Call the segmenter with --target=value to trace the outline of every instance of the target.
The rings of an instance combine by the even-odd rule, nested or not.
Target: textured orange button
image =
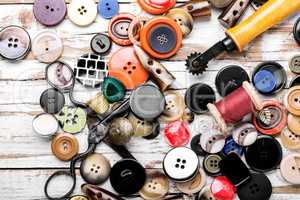
[[[166,12],[170,9],[175,6],[176,2],[176,0],[137,0],[138,3],[142,9],[151,14],[157,15],[162,14]]]
[[[67,133],[59,133],[52,141],[51,148],[54,155],[59,159],[65,161],[71,160],[78,152],[79,150],[79,145],[78,141],[74,135]]]
[[[293,114],[297,116],[300,116],[300,86],[295,86],[289,89],[285,99],[285,103],[288,111]]]

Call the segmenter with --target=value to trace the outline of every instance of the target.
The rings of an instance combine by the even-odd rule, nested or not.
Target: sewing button
[[[150,140],[156,138],[160,133],[160,123],[158,121],[154,121],[153,124],[153,129],[151,134],[143,137],[145,139]]]
[[[175,6],[176,2],[176,0],[137,0],[138,4],[140,5],[142,9],[151,14],[157,15],[162,14],[166,12],[170,9]]]
[[[197,134],[199,135],[194,136],[191,141],[191,149],[199,156],[204,156],[208,154],[202,149],[200,142],[201,138],[201,134]]]
[[[38,21],[42,24],[46,26],[53,26],[57,25],[63,21],[65,17],[67,12],[67,8],[66,4],[64,0],[58,0],[54,1],[48,0],[36,0],[35,2],[34,0],[33,11],[34,15],[37,20]]]
[[[300,184],[300,154],[298,153],[293,153],[284,157],[281,163],[280,168],[281,173],[284,179],[290,183],[295,184],[295,185]]]
[[[185,122],[181,121],[176,121],[169,123],[165,128],[164,133],[164,137],[168,144],[173,147],[184,146],[189,142],[190,136],[190,131],[187,124]]]
[[[110,163],[109,162],[106,157],[99,153],[94,153],[85,158],[82,162],[80,168],[80,173],[82,177],[86,182],[90,184],[97,185],[103,183],[108,179],[111,169]]]
[[[281,146],[278,141],[274,138],[270,136],[260,136],[256,141],[255,143],[248,147],[245,153],[246,162],[250,167],[252,169],[255,171],[262,172],[267,172],[275,169],[280,163],[282,159],[282,150]]]
[[[167,17],[155,17],[147,22],[141,30],[140,35],[140,41],[143,48],[148,53],[155,58],[163,59],[168,58],[176,54],[181,46],[182,38],[182,33],[180,27],[176,22],[171,19]]]
[[[44,137],[48,137],[52,136],[58,131],[59,127],[58,121],[57,120],[53,115],[45,113],[41,113],[43,114],[40,114],[35,117],[34,118],[32,124],[33,130],[39,135]]]
[[[258,134],[257,130],[256,130],[254,125],[250,123],[244,123],[239,125],[232,130],[232,136],[235,142],[240,145],[243,146],[249,146],[255,142],[258,136]]]
[[[300,116],[300,86],[295,86],[289,89],[284,101],[286,107],[289,112],[297,116]]]
[[[292,72],[298,74],[300,74],[300,55],[296,55],[292,57],[289,61],[289,67]]]
[[[60,113],[58,114],[57,118],[61,126],[61,127],[65,132],[74,134],[77,133],[81,132],[85,127],[87,120],[87,115],[85,110],[81,108],[77,107],[69,106],[64,106]]]
[[[98,4],[98,11],[100,15],[101,16],[106,19],[109,19],[113,17],[118,14],[119,10],[119,4],[117,0],[101,0]]]
[[[205,186],[198,195],[198,196],[195,197],[195,200],[216,200],[212,194],[210,189],[210,185],[206,186]]]
[[[152,122],[145,121],[138,118],[134,115],[135,114],[130,113],[128,118],[133,127],[134,135],[134,136],[138,137],[142,137],[149,136],[151,134],[152,134],[154,127],[154,123]]]
[[[295,86],[300,85],[300,75],[295,76],[293,79],[292,79],[290,83],[289,88],[291,88]]]
[[[295,116],[291,114],[288,114],[288,122],[287,120],[288,127],[290,131],[297,135],[300,135],[300,118],[299,116]]]
[[[193,123],[194,119],[195,121],[195,114],[188,108],[186,108],[184,114],[183,112],[183,116],[181,118],[183,121],[190,124]]]
[[[192,16],[184,9],[182,8],[174,8],[169,11],[166,16],[172,19],[180,26],[183,36],[185,37],[190,34],[193,28],[193,24],[194,24]]]
[[[120,161],[119,161],[112,167],[110,175],[110,182],[112,186],[115,191],[122,195],[130,195],[135,193],[141,190],[145,183],[146,179],[146,173],[144,167],[136,161],[132,159],[124,159]]]
[[[199,167],[199,163],[198,156],[190,149],[186,147],[176,147],[168,152],[165,156],[163,160],[163,169],[166,175],[171,179],[176,182],[185,182],[190,180],[194,178],[198,171]]]
[[[169,190],[169,182],[167,177],[162,173],[158,171],[149,171],[151,172],[147,172],[147,176],[146,181],[143,187],[139,192],[139,193],[143,199],[148,200],[154,200],[161,199],[166,196]]]
[[[46,63],[50,63],[55,61],[62,55],[63,51],[63,45],[62,41],[57,34],[51,31],[43,31],[38,34],[34,39],[32,43],[32,52],[34,56],[38,61]]]
[[[219,8],[224,8],[230,5],[233,0],[209,0],[209,1],[214,7]]]
[[[175,91],[166,91],[164,93],[166,104],[166,106],[163,113],[162,114],[159,119],[164,122],[170,122],[175,121],[181,118],[183,115],[185,111],[185,105],[183,97],[179,92]]]
[[[68,133],[61,133],[54,137],[51,144],[51,148],[54,155],[59,159],[63,161],[67,161],[70,160],[78,153],[79,149],[79,144],[75,136],[72,135]]]
[[[199,168],[199,170],[196,175],[192,180],[185,182],[179,183],[175,183],[176,187],[182,192],[186,194],[192,195],[199,192],[205,185],[206,183],[206,175],[203,169],[201,168]]]
[[[221,172],[221,170],[219,164],[222,159],[220,155],[216,154],[208,154],[203,160],[203,168],[208,175],[213,177],[218,176]]]
[[[274,75],[270,71],[264,70],[260,70],[262,71],[257,72],[254,78],[253,82],[256,89],[263,94],[265,94],[272,93],[276,87],[276,79]]]
[[[216,129],[211,129],[213,130],[209,130],[204,133],[202,133],[200,142],[202,149],[206,151],[208,153],[216,153],[221,152],[225,145],[225,137],[223,134],[223,133]]]
[[[230,65],[221,69],[218,73],[215,80],[215,84],[218,92],[222,97],[226,96],[235,90],[242,86],[242,84],[244,81],[248,81],[249,83],[249,77],[247,73],[244,69],[239,66],[234,65]]]
[[[1,45],[0,51],[0,55],[4,58],[10,60],[16,60],[23,59],[29,52],[31,44],[31,40],[29,35],[26,30],[21,27],[17,26],[7,26],[0,31],[0,47]]]
[[[52,88],[45,90],[42,94],[40,98],[40,105],[46,113],[53,114],[55,114],[59,112],[63,107],[65,103],[65,99],[63,93],[53,88]]]
[[[232,136],[226,138],[225,145],[222,152],[226,155],[227,155],[232,152],[234,152],[241,156],[243,156],[244,152],[245,149],[242,146],[238,145],[232,137]]]
[[[285,130],[282,131],[281,136],[281,140],[284,147],[291,150],[299,150],[300,148],[300,136],[290,131],[285,129]]]
[[[103,55],[107,55],[110,51],[112,46],[112,42],[110,38],[107,35],[99,33],[100,34],[96,34],[92,39],[90,44],[91,48],[96,54]]]
[[[107,100],[111,103],[117,102],[123,99],[125,95],[125,88],[123,84],[117,79],[112,77],[105,77],[104,80],[102,87],[102,90],[104,95]]]
[[[70,20],[70,21],[79,26],[85,26],[89,25],[93,23],[97,16],[97,8],[95,2],[92,0],[84,0],[86,1],[78,0],[72,0],[68,8],[68,16]]]
[[[85,196],[80,195],[76,195],[71,197],[67,200],[87,200],[89,199]]]
[[[118,145],[123,145],[129,142],[134,133],[133,131],[133,127],[129,120],[125,118],[117,118],[112,121],[112,122],[109,129],[109,139],[111,143]]]
[[[110,107],[109,103],[103,94],[99,92],[91,99],[87,102],[87,104],[91,110],[98,114],[102,115],[108,112]]]
[[[212,88],[209,85],[201,83],[196,83],[188,88],[185,95],[185,103],[189,109],[193,112],[197,114],[201,114],[206,112],[208,111],[207,104],[209,103],[213,103],[216,101],[216,97],[214,92]]]
[[[114,17],[110,20],[108,32],[111,39],[116,43],[122,46],[132,45],[130,44],[132,44],[130,40],[129,41],[128,30],[130,25],[135,16],[129,13],[120,13]]]
[[[109,71],[109,76],[113,77],[117,79],[122,82],[126,89],[133,89],[139,85],[145,83],[149,76],[147,72],[143,67],[135,53],[134,48],[132,47],[126,47],[120,49],[113,54],[109,61],[108,67]]]
[[[144,84],[146,85],[141,85],[136,88],[132,93],[130,97],[130,107],[133,113],[138,117],[144,120],[150,121],[155,119],[159,117],[163,112],[165,107],[165,99],[163,95],[160,90],[156,87],[152,85],[150,85]]]
[[[295,39],[298,44],[300,45],[300,17],[296,22],[294,26],[293,32],[294,36]]]
[[[225,176],[219,176],[214,179],[211,185],[211,191],[213,195],[215,198],[216,199],[233,200],[235,197],[236,188],[235,187]]]
[[[262,200],[269,200],[271,196],[272,192],[272,186],[270,181],[266,175],[262,174],[252,174],[250,179],[241,185],[237,187],[237,192],[239,199],[246,200],[255,200],[253,199]]]

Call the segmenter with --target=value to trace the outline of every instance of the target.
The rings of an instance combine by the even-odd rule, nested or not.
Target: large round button
[[[180,121],[176,121],[168,124],[165,128],[164,133],[164,137],[168,144],[173,147],[184,146],[189,142],[190,136],[190,131],[186,122]]]
[[[200,143],[201,139],[201,134],[197,134],[199,135],[194,136],[191,141],[191,149],[199,156],[205,156],[207,154],[202,148]]]
[[[217,199],[231,200],[235,199],[235,195],[236,189],[234,185],[229,181],[227,177],[223,176],[218,176],[220,177],[215,178],[212,183],[211,186],[211,191],[214,197]]]
[[[111,40],[107,35],[103,34],[99,33],[101,34],[96,34],[92,39],[90,44],[91,48],[96,54],[105,55],[109,53],[111,49],[112,45],[112,41]]]
[[[143,187],[139,192],[139,193],[143,199],[148,200],[156,200],[161,199],[168,193],[169,189],[169,181],[167,177],[162,173],[158,171],[149,171],[151,172],[147,172],[147,176],[146,181]]]
[[[282,157],[282,150],[281,146],[278,141],[274,138],[270,136],[262,136],[257,139],[255,143],[248,147],[245,154],[246,161],[249,166],[254,170],[260,172],[266,172],[270,171],[274,169],[280,164]]]
[[[46,112],[50,114],[55,114],[59,112],[63,107],[65,104],[65,99],[63,93],[53,88],[51,88],[46,90],[42,93],[42,94],[40,98],[40,105],[43,109]]]
[[[94,153],[85,158],[82,162],[80,168],[80,173],[82,177],[87,183],[91,184],[96,185],[100,184],[104,182],[108,179],[111,169],[110,163],[109,162],[106,157],[99,153]]]
[[[280,166],[280,170],[282,175],[284,179],[290,183],[295,184],[300,184],[300,154],[298,153],[292,153],[283,158],[283,159]]]
[[[296,22],[294,26],[294,30],[293,31],[294,37],[297,43],[300,45],[300,17]]]
[[[198,196],[196,196],[195,200],[216,200],[211,192],[210,185],[206,186],[201,190],[201,191]]]
[[[48,137],[52,136],[58,131],[59,127],[58,121],[57,120],[53,115],[45,113],[43,113],[38,115],[33,119],[32,126],[34,131],[39,135],[44,137]]]
[[[201,168],[200,168],[198,173],[197,174],[192,180],[185,182],[180,183],[176,183],[176,187],[182,192],[186,194],[192,195],[199,192],[205,185],[206,183],[206,175],[203,169]]]
[[[63,49],[63,45],[62,41],[57,34],[51,31],[43,31],[36,36],[32,43],[32,52],[35,58],[41,62],[48,63],[54,62],[56,60],[62,55]]]
[[[218,176],[221,172],[221,170],[219,164],[222,159],[220,155],[216,154],[208,154],[203,160],[203,168],[205,171],[209,176]]]
[[[169,151],[165,156],[163,162],[163,169],[165,173],[168,177],[174,181],[179,182],[185,182],[190,180],[194,178],[198,171],[199,166],[199,162],[198,157],[191,149],[184,147],[178,147]]]
[[[255,142],[258,136],[258,134],[257,130],[256,130],[254,125],[250,123],[244,123],[239,125],[232,130],[232,136],[235,142],[240,145],[243,146],[249,146]]]
[[[130,107],[133,113],[138,117],[145,120],[150,121],[151,121],[157,118],[161,115],[164,110],[165,106],[165,99],[163,95],[160,90],[156,87],[152,85],[142,85],[138,87],[132,92],[132,93],[130,97]]]
[[[125,47],[127,48],[122,48],[115,52],[110,59],[108,66],[109,72],[109,76],[111,76],[117,79],[122,82],[126,89],[133,89],[139,85],[145,83],[149,76],[147,72],[142,65],[136,55],[133,47]]]
[[[129,120],[125,118],[117,118],[112,121],[112,122],[109,129],[109,139],[111,143],[118,145],[123,145],[129,142],[134,133],[133,131],[133,127]]]
[[[169,11],[166,16],[172,19],[180,26],[183,36],[185,37],[190,34],[193,28],[193,24],[194,24],[192,16],[184,9],[182,8],[174,8]]]
[[[157,15],[162,14],[166,12],[174,6],[175,6],[176,2],[176,0],[137,0],[138,4],[140,5],[142,9],[151,14]]]
[[[216,87],[219,94],[224,97],[225,96],[226,96],[238,88],[242,86],[242,84],[244,81],[248,81],[249,83],[249,77],[247,73],[244,69],[239,66],[234,65],[230,65],[223,68],[219,71],[216,77],[215,82]]]
[[[281,140],[284,147],[290,150],[299,150],[300,148],[300,136],[295,134],[292,132],[286,129],[282,131],[281,136]]]
[[[72,0],[68,8],[68,16],[70,20],[70,21],[79,26],[85,26],[89,25],[93,23],[97,16],[97,6],[93,0],[84,0],[86,1],[78,0]]]
[[[164,93],[166,104],[166,106],[164,111],[160,117],[160,120],[164,122],[168,122],[175,121],[181,118],[183,115],[185,111],[185,105],[183,97],[179,92],[169,90],[171,91],[167,91]]]
[[[300,118],[299,116],[295,116],[291,114],[288,114],[288,127],[290,131],[297,135],[300,135]]]
[[[298,74],[300,74],[300,55],[296,55],[292,57],[289,61],[289,67],[292,72]]]
[[[143,137],[151,135],[153,131],[154,127],[155,126],[153,122],[149,122],[149,121],[142,120],[136,117],[134,114],[130,113],[128,118],[133,127],[134,135],[135,136],[139,136]]]
[[[21,27],[17,26],[9,26],[7,27],[6,27],[0,31],[0,55],[4,58],[10,60],[18,60],[24,58],[29,52],[31,45],[31,40],[29,35],[26,30]]]
[[[79,145],[78,141],[75,136],[72,135],[68,133],[60,133],[52,140],[51,147],[53,154],[59,159],[65,161],[71,160],[78,152],[79,150]]]
[[[42,24],[46,26],[53,26],[57,25],[63,21],[65,17],[67,12],[67,8],[66,4],[64,0],[58,0],[54,1],[48,0],[35,0],[34,3],[33,8],[33,12],[36,19]]]
[[[201,139],[200,143],[203,150],[204,150],[208,153],[216,153],[221,152],[225,145],[225,137],[223,134],[223,133],[216,129],[212,129],[212,130],[207,131],[201,135]]]
[[[300,86],[295,86],[289,89],[284,101],[286,107],[289,112],[297,116],[300,116]]]
[[[202,83],[198,83],[189,87],[185,95],[185,102],[188,108],[193,112],[197,114],[201,114],[208,111],[207,104],[209,103],[213,103],[216,101],[216,97],[214,92],[212,88],[208,85]]]
[[[119,5],[118,0],[101,0],[98,4],[98,11],[101,16],[106,19],[109,19],[118,14],[119,10]]]
[[[80,195],[76,195],[71,197],[67,200],[87,200],[89,199],[85,196]]]

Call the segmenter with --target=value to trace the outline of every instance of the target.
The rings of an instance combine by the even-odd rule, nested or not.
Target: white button
[[[86,26],[92,23],[93,23],[97,16],[97,6],[93,0],[72,0],[68,8],[68,16],[71,21],[75,24],[79,26]]]

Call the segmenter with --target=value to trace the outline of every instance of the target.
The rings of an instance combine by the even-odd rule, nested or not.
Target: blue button
[[[234,152],[240,155],[241,157],[244,153],[244,149],[245,151],[244,147],[243,147],[239,145],[233,140],[232,136],[231,136],[226,139],[225,145],[223,149],[223,153],[226,155],[227,155],[231,152]]]
[[[119,7],[118,0],[100,0],[99,4],[98,5],[98,11],[100,15],[101,16],[106,19],[109,19],[113,17],[118,14],[119,10]]]
[[[253,82],[255,87],[259,92],[264,93],[269,93],[273,92],[276,88],[276,78],[273,73],[267,70],[260,70],[255,74]]]

